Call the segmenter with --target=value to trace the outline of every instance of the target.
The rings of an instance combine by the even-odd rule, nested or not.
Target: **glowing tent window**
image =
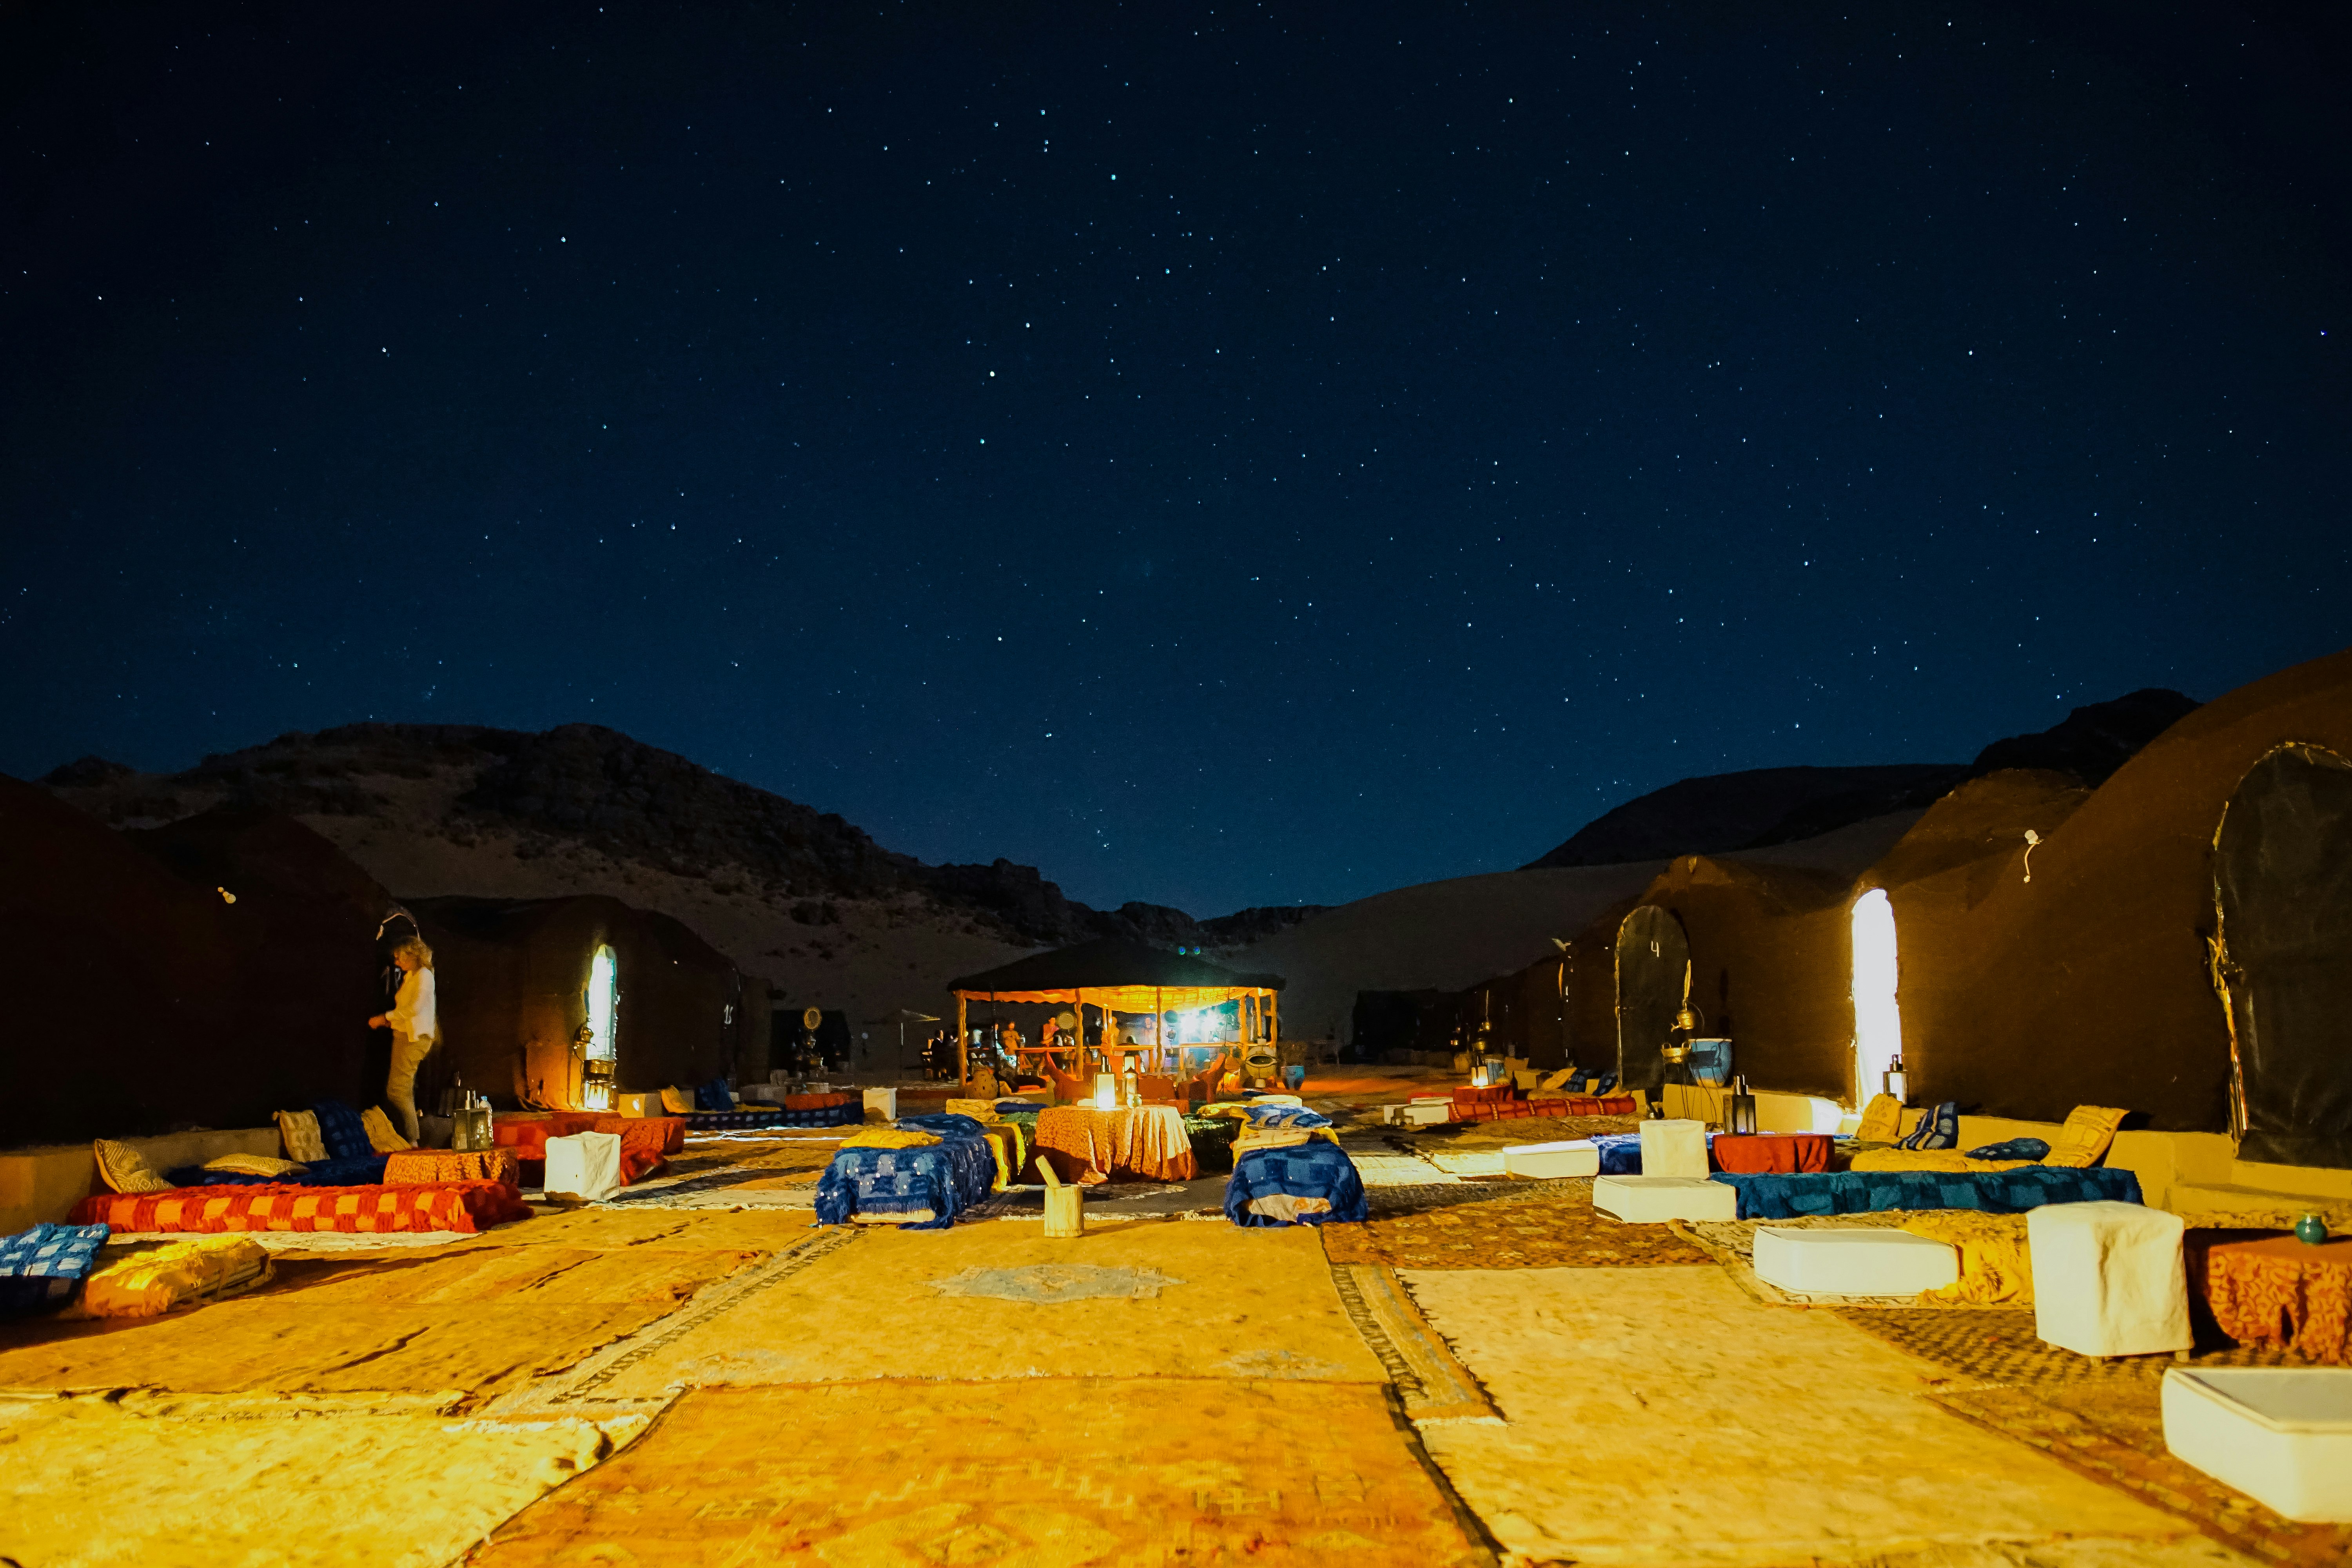
[[[1872,889],[1856,900],[1852,911],[1852,994],[1855,1024],[1855,1095],[1858,1108],[1880,1090],[1885,1072],[1901,1054],[1901,1026],[1897,998],[1898,967],[1895,921],[1888,897],[1884,889]]]
[[[587,1022],[591,1037],[585,1052],[588,1060],[608,1062],[616,1059],[615,1031],[617,1003],[617,963],[614,950],[608,945],[599,947],[593,958],[586,994]]]

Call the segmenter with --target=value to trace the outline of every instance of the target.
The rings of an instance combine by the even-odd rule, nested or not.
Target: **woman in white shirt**
[[[419,1068],[438,1036],[432,951],[422,940],[413,938],[402,942],[393,955],[393,963],[404,973],[391,1012],[369,1018],[371,1028],[389,1028],[393,1034],[393,1052],[385,1096],[412,1143],[420,1141],[421,1131],[414,1098],[415,1080]]]

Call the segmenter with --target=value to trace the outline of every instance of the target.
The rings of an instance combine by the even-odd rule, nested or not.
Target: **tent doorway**
[[[1654,1101],[1660,1095],[1667,1065],[1660,1050],[1667,1042],[1682,1001],[1690,956],[1685,932],[1675,914],[1661,907],[1644,904],[1631,912],[1619,928],[1615,956],[1620,1088],[1644,1089]]]
[[[2352,1169],[2352,762],[2323,748],[2293,743],[2273,750],[2247,773],[2224,808],[2214,853],[2218,923],[2214,974],[2229,1014],[2233,1056],[2232,1110],[2242,1159],[2296,1165]]]
[[[1872,889],[1856,899],[1851,915],[1851,992],[1854,1022],[1854,1106],[1859,1110],[1878,1091],[1885,1072],[1901,1055],[1902,1042],[1898,997],[1899,968],[1896,926],[1889,895],[1882,889]]]
[[[593,956],[583,1001],[589,1037],[585,1044],[586,1060],[609,1064],[616,1059],[617,981],[617,956],[612,945],[599,945]]]

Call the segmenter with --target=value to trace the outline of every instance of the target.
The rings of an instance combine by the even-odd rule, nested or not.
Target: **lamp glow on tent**
[[[1899,973],[1895,921],[1889,898],[1884,889],[1873,889],[1857,898],[1852,910],[1852,994],[1855,1031],[1855,1097],[1857,1109],[1866,1103],[1888,1068],[1901,1056],[1901,1027],[1897,992]]]

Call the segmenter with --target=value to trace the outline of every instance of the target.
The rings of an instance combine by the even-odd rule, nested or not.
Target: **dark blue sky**
[[[2267,8],[1764,6],[916,6],[11,8],[5,18],[0,251],[0,770],[28,776],[89,752],[152,768],[352,719],[608,725],[848,818],[924,859],[1023,859],[1096,904],[1141,898],[1209,913],[1518,865],[1619,800],[1688,774],[1782,763],[1947,760],[2144,684],[2205,696],[2351,641],[2352,537],[2341,500],[2347,409],[2345,23]]]

